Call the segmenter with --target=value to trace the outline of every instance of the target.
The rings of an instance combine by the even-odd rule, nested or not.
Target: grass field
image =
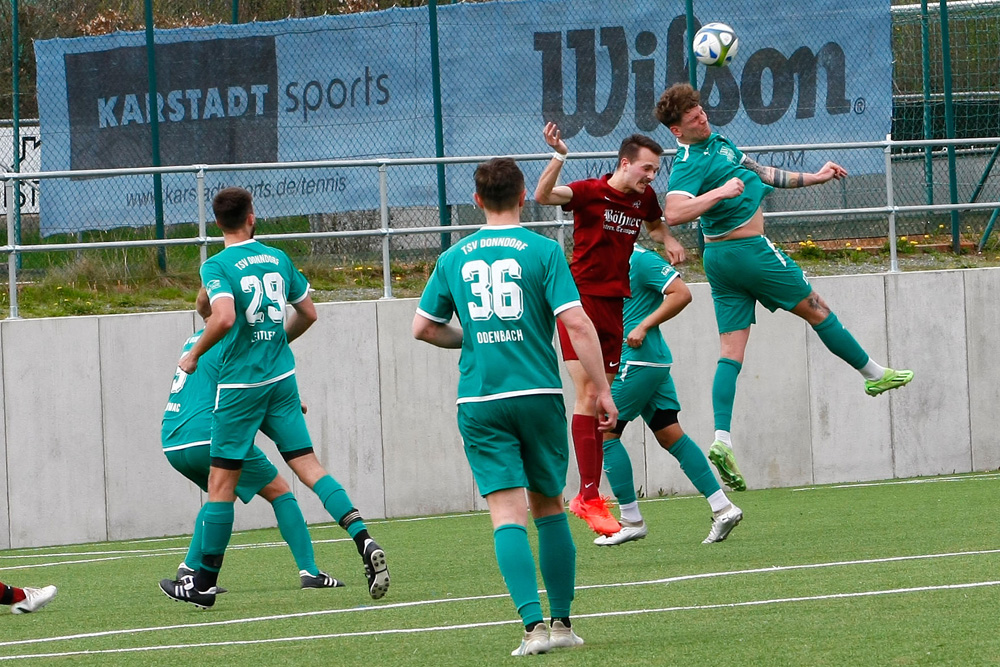
[[[579,551],[574,626],[587,645],[525,659],[552,665],[859,665],[996,664],[1000,657],[1000,633],[996,632],[1000,553],[992,510],[1000,487],[1000,472],[912,480],[747,492],[735,497],[746,513],[744,521],[723,544],[701,545],[709,526],[707,503],[700,496],[643,500],[640,506],[652,531],[646,540],[609,548],[595,547],[582,521],[570,518]],[[520,638],[520,626],[494,561],[489,516],[483,513],[368,522],[371,532],[387,551],[392,579],[390,593],[378,603],[369,599],[357,550],[336,524],[312,527],[319,566],[347,582],[346,588],[302,591],[290,554],[274,529],[236,533],[220,582],[231,590],[208,612],[171,601],[159,592],[156,581],[173,573],[186,548],[184,537],[0,552],[0,579],[15,585],[57,584],[60,594],[44,611],[28,616],[0,615],[0,660],[84,664],[179,664],[485,665],[524,660],[508,656]]]

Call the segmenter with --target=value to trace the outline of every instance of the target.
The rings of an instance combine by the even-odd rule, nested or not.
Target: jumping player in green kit
[[[203,490],[207,492],[211,461],[210,451],[212,416],[216,397],[221,345],[216,345],[200,358],[198,371],[190,376],[178,369],[174,377],[162,422],[161,441],[164,453],[171,466]],[[264,453],[254,445],[244,462],[236,491],[237,498],[247,504],[258,494],[271,504],[281,534],[290,548],[299,571],[300,584],[303,589],[341,587],[343,583],[317,568],[310,534],[299,505],[288,484]],[[201,565],[205,505],[199,513],[188,552],[178,569],[177,580],[193,577]],[[206,320],[211,316],[211,310],[206,291],[202,288],[196,301],[196,310]],[[190,350],[202,335],[202,329],[189,337],[182,350],[182,355]],[[217,585],[218,594],[226,591]]]
[[[458,425],[475,482],[489,506],[498,566],[524,625],[523,640],[511,655],[520,656],[547,652],[551,648],[579,646],[585,642],[571,629],[570,608],[574,597],[576,552],[562,500],[569,457],[566,414],[553,338],[556,319],[564,324],[584,370],[597,389],[595,407],[602,431],[614,425],[617,415],[603,367],[600,343],[594,326],[585,313],[562,249],[557,243],[519,226],[525,198],[524,176],[513,160],[499,157],[477,166],[475,202],[486,214],[487,225],[441,255],[423,293],[413,323],[413,336],[442,348],[461,348],[458,394]],[[534,559],[527,536],[528,506],[538,533],[539,565],[551,610],[551,630],[545,625],[539,599]],[[462,328],[448,325],[454,314]]]
[[[214,606],[219,572],[232,531],[236,489],[245,460],[251,455],[254,437],[258,429],[274,441],[283,457],[302,482],[316,493],[327,511],[352,536],[362,557],[372,599],[381,598],[388,589],[389,577],[384,550],[370,537],[360,514],[341,485],[328,474],[316,457],[304,419],[295,376],[295,362],[287,340],[297,338],[317,320],[316,309],[310,297],[308,282],[283,252],[254,241],[255,220],[251,194],[243,188],[222,189],[213,200],[213,212],[224,237],[225,249],[207,260],[200,271],[213,311],[201,336],[177,363],[181,373],[196,374],[200,358],[215,345],[220,345],[218,382],[211,434],[211,466],[208,482],[208,500],[203,513],[202,565],[193,577],[178,580],[162,579],[159,587],[169,597],[205,608]]]
[[[811,286],[796,263],[764,236],[761,200],[774,188],[795,188],[820,184],[846,177],[846,169],[829,161],[816,173],[797,173],[760,165],[741,152],[728,138],[712,132],[698,92],[687,84],[675,84],[662,93],[655,111],[657,119],[675,135],[679,149],[672,166],[665,202],[665,219],[670,226],[690,222],[700,217],[705,240],[704,265],[713,298],[722,349],[713,384],[713,403],[716,434],[709,456],[726,484],[736,491],[744,490],[747,486],[734,458],[730,430],[737,378],[742,366],[757,301],[773,312],[779,308],[794,313],[809,323],[827,348],[862,374],[866,393],[872,397],[911,382],[913,371],[889,369],[874,362]]]

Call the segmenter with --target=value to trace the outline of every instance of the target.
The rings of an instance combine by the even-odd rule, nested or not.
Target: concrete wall
[[[999,359],[993,350],[1000,327],[1000,269],[815,278],[814,286],[876,361],[914,369],[918,377],[910,387],[874,398],[865,395],[860,375],[829,353],[805,323],[788,314],[759,308],[739,386],[732,427],[741,466],[751,488],[853,481],[978,470],[1000,466]],[[169,467],[159,447],[159,423],[180,346],[197,324],[192,312],[8,321],[0,322],[0,549],[187,533],[204,495]],[[298,377],[317,454],[367,518],[483,509],[467,465],[454,418],[458,353],[416,342],[409,334],[415,300],[319,304],[320,322],[293,346],[298,360]],[[674,377],[682,405],[681,424],[705,450],[713,438],[711,386],[719,351],[708,285],[694,284],[694,302],[663,329],[675,356]],[[674,459],[660,448],[642,423],[635,422],[622,438],[633,459],[635,482],[648,495],[695,492]],[[275,525],[269,505],[257,500],[236,512],[238,529]],[[310,523],[331,520],[314,495],[295,480],[292,484]],[[263,436],[258,442],[291,481],[292,475]],[[574,492],[579,480],[572,462],[566,493]],[[567,414],[572,412],[572,390],[567,392]]]

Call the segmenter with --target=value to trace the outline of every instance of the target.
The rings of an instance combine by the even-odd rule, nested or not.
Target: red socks
[[[581,480],[580,487],[580,494],[584,500],[591,500],[599,497],[599,487],[603,470],[603,447],[599,435],[597,418],[591,416],[574,414],[572,418],[572,436]]]
[[[23,589],[13,587],[0,583],[0,604],[11,605],[24,600],[26,596]]]

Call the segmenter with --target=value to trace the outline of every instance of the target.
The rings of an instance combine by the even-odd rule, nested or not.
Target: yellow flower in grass
[[[904,242],[907,241],[907,237],[905,236],[901,236],[899,240]]]
[[[916,241],[910,241],[910,244],[913,245],[918,245],[918,242]]]
[[[860,245],[858,246],[856,246],[855,249],[857,251],[861,251],[862,249]]]
[[[929,239],[930,237],[930,235],[929,234],[925,234],[924,237],[925,239]]]
[[[850,243],[849,241],[845,243],[845,247],[850,247],[851,245],[851,241]]]

